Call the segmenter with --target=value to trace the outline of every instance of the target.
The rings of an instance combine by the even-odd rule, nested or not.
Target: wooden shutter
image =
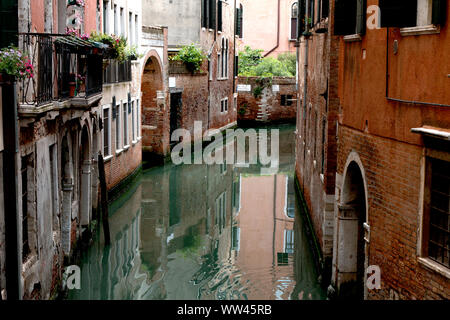
[[[18,46],[18,0],[1,0],[0,3],[0,48],[7,47],[11,45]]]
[[[417,0],[379,0],[379,4],[381,15],[381,27],[413,27],[417,25]]]
[[[321,6],[321,18],[325,18],[328,17],[329,13],[329,0],[321,0],[322,5]]]
[[[207,6],[208,0],[201,0],[201,27],[203,28],[207,28]]]
[[[239,33],[239,38],[242,38],[243,32],[243,8],[242,3],[240,6],[238,19],[239,29],[240,30]]]
[[[216,0],[209,0],[209,26],[208,24],[209,29],[215,29],[216,27]]]
[[[117,108],[116,107],[116,98],[117,97],[113,96],[112,101],[112,109],[111,107],[113,119],[116,119]]]
[[[356,21],[357,17],[356,2],[358,0],[335,0],[335,10],[334,17],[335,21],[334,26],[334,35],[344,35],[355,34],[356,30]]]
[[[223,20],[222,15],[222,5],[223,5],[221,0],[218,1],[217,14],[217,29],[218,31],[222,31],[222,26],[223,22],[221,21]]]
[[[241,31],[241,27],[239,22],[240,10],[239,8],[236,8],[235,23],[235,34],[239,36],[240,38]]]
[[[290,38],[293,39],[297,39],[298,23],[298,18],[296,17],[292,17],[291,20],[291,33]]]
[[[299,6],[298,27],[298,35],[300,36],[305,30],[305,23],[306,5],[305,0],[300,0],[299,2]]]
[[[435,25],[444,25],[446,20],[447,8],[447,1],[445,0],[433,0],[432,7],[432,23]]]
[[[367,4],[367,0],[357,0],[357,7],[356,28],[356,33],[362,35],[364,35],[366,30],[366,20]]]

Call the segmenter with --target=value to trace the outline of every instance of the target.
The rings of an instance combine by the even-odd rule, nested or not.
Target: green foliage
[[[131,58],[127,54],[127,38],[122,36],[118,36],[101,33],[92,32],[90,36],[89,40],[102,43],[107,45],[110,47],[113,59],[117,59],[118,61],[122,62]]]
[[[264,88],[260,86],[256,86],[253,90],[253,94],[255,98],[259,98],[261,95]]]
[[[271,77],[275,76],[294,77],[296,73],[296,55],[290,53],[280,54],[277,59],[270,57],[263,58],[262,55],[263,50],[257,49],[252,49],[247,45],[243,51],[239,52],[239,76],[256,77]]]
[[[142,58],[144,56],[143,54],[139,54],[138,49],[136,45],[130,47],[127,47],[125,50],[125,54],[128,59],[135,60]]]
[[[202,51],[195,46],[195,44],[191,44],[183,47],[182,48],[177,55],[170,59],[176,61],[182,61],[191,72],[199,71],[201,66],[203,62],[207,57],[203,53]]]
[[[288,52],[287,53],[283,53],[278,55],[277,59],[284,65],[286,66],[288,71],[289,71],[294,77],[296,73],[296,67],[297,59],[296,55]]]
[[[239,68],[240,74],[242,73],[246,73],[250,72],[250,70],[258,65],[261,61],[263,59],[262,54],[263,50],[259,49],[253,49],[252,50],[250,46],[245,46],[244,51],[239,52]]]
[[[34,78],[34,69],[32,64],[29,58],[25,55],[18,49],[14,47],[4,48],[5,49],[0,50],[0,73],[4,73],[9,75],[14,76],[19,79],[30,78]]]

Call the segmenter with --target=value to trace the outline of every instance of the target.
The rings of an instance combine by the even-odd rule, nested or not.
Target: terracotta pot
[[[74,82],[69,82],[70,93],[69,91],[69,93],[70,97],[74,97],[75,95],[76,87],[76,83]]]

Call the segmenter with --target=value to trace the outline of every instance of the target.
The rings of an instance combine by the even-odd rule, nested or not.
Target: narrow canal
[[[69,294],[69,299],[221,299],[325,299],[325,294],[320,287],[308,241],[296,197],[294,175],[294,126],[284,125],[280,128],[280,167],[277,174],[261,175],[259,166],[239,167],[228,165],[168,165],[148,170],[117,200],[110,205],[110,224],[112,244],[105,248],[102,234],[98,234],[89,250],[83,255],[81,269],[81,290],[72,290]]]

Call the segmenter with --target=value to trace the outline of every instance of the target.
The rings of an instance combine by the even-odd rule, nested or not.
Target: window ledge
[[[346,42],[353,42],[362,41],[361,35],[359,34],[354,34],[352,35],[347,35],[343,37],[343,40]]]
[[[123,147],[123,151],[126,151],[130,149],[130,145],[127,145]]]
[[[113,157],[113,155],[109,155],[105,157],[104,158],[104,162],[106,162],[110,161]]]
[[[447,268],[435,262],[428,258],[424,258],[420,257],[418,259],[419,264],[420,264],[425,268],[440,274],[448,279],[450,279],[450,269]]]
[[[121,153],[125,150],[123,149],[119,149],[117,150],[116,151],[116,155],[122,154]]]
[[[429,25],[425,26],[418,26],[414,27],[402,28],[400,30],[401,35],[404,36],[415,36],[420,35],[435,34],[439,34],[440,32],[440,27],[433,25]]]

